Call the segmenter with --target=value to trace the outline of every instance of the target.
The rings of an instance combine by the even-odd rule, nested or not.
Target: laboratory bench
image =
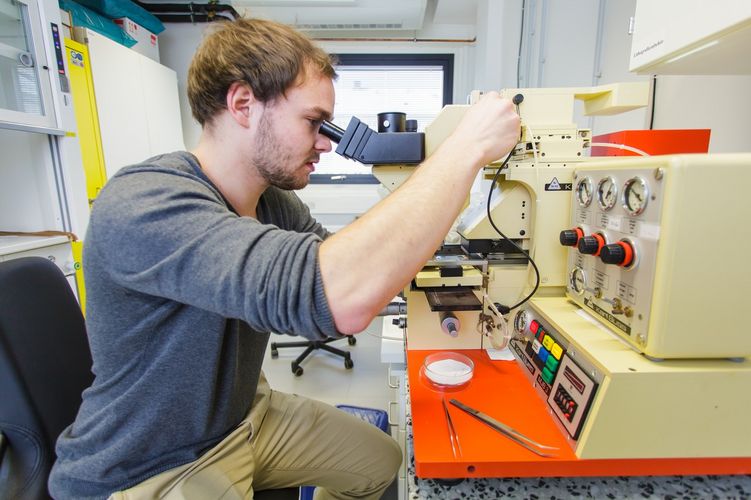
[[[399,498],[413,500],[422,499],[541,498],[604,498],[617,499],[621,498],[704,499],[708,498],[725,499],[751,499],[751,475],[619,476],[579,477],[548,477],[466,478],[454,480],[436,479],[417,477],[414,456],[412,419],[404,344],[400,329],[384,321],[381,360],[389,365],[389,384],[397,390],[397,399],[394,403],[399,410],[390,409],[390,418],[394,427],[392,433],[403,447],[405,460],[399,479]]]
[[[458,482],[438,479],[418,478],[415,473],[412,435],[412,421],[407,397],[406,408],[406,448],[405,452],[406,472],[406,498],[410,500],[435,499],[495,499],[499,498],[552,499],[586,498],[605,499],[659,498],[664,499],[714,499],[741,500],[751,498],[751,475],[707,476],[662,476],[562,477],[518,478],[464,478]]]

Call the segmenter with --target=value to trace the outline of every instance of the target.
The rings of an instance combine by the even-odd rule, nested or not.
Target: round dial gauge
[[[630,215],[640,215],[645,209],[648,201],[649,191],[647,184],[641,177],[633,177],[626,182],[623,189],[623,207]]]
[[[576,294],[581,295],[584,293],[586,286],[586,275],[584,271],[581,267],[577,266],[571,271],[569,278],[569,283],[570,287]]]
[[[517,333],[521,335],[525,333],[529,322],[529,316],[526,310],[519,310],[516,314],[514,321],[514,328]]]
[[[592,200],[594,192],[593,183],[590,177],[585,177],[578,181],[576,188],[576,198],[580,206],[585,207],[589,206]]]
[[[602,209],[606,211],[611,209],[615,204],[617,200],[618,188],[613,177],[608,176],[599,181],[597,189],[597,195],[598,203]]]

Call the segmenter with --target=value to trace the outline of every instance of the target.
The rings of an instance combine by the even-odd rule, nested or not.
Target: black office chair
[[[329,343],[343,339],[345,337],[336,337],[318,341],[308,341],[286,342],[281,343],[273,342],[270,344],[271,356],[275,359],[279,357],[278,348],[297,347],[307,347],[296,359],[291,362],[291,370],[295,376],[301,376],[303,373],[303,369],[300,365],[305,358],[315,350],[324,350],[344,358],[344,365],[346,369],[350,369],[354,366],[350,352],[345,351],[328,345]],[[349,345],[356,345],[356,338],[353,336],[347,336],[347,341]]]
[[[56,265],[44,258],[32,257],[0,262],[0,441],[0,497],[18,499],[48,499],[47,478],[55,458],[54,449],[56,438],[74,419],[81,402],[81,392],[92,383],[91,362],[83,316],[66,278]]]
[[[56,438],[74,419],[81,402],[81,393],[93,382],[92,363],[83,316],[66,278],[55,264],[44,258],[31,257],[0,262],[0,499],[29,500],[49,499],[47,479],[55,458],[54,449]],[[281,490],[258,491],[257,499],[298,499],[299,487]]]

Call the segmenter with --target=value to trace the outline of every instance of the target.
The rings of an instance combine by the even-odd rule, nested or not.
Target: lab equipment
[[[637,84],[580,89],[508,89],[501,93],[518,104],[522,125],[520,142],[507,158],[498,159],[483,169],[484,193],[469,199],[457,225],[458,243],[445,244],[405,288],[407,353],[416,476],[422,478],[751,473],[751,439],[744,431],[743,417],[751,408],[746,389],[751,382],[750,342],[734,324],[750,291],[751,275],[741,265],[748,239],[734,228],[751,214],[742,192],[751,182],[743,167],[751,164],[751,155],[685,155],[607,159],[586,158],[592,134],[570,122],[575,98],[584,100],[585,113],[616,113],[647,104],[647,85]],[[509,423],[548,448],[540,448],[510,432],[516,439],[507,446],[479,428],[462,434],[461,458],[432,443],[435,432],[435,389],[422,382],[426,360],[437,353],[459,350],[473,361],[473,381],[452,394],[468,408],[481,406],[486,413],[509,415]],[[461,119],[467,106],[448,106],[425,130],[425,153],[431,155]],[[413,165],[373,165],[373,174],[392,191],[412,173]],[[493,362],[484,349],[509,344],[508,352],[511,362]],[[518,445],[535,447],[534,456]]]
[[[567,268],[567,293],[570,298],[639,351],[654,358],[731,358],[751,355],[751,339],[738,325],[737,315],[743,310],[751,278],[751,270],[741,263],[747,259],[748,235],[738,230],[737,221],[748,217],[747,186],[751,185],[751,154],[724,154],[720,155],[681,155],[634,158],[618,162],[594,161],[575,170],[574,177],[577,195],[571,200],[571,217],[568,227],[560,236],[563,246],[568,249]],[[576,243],[570,236],[572,229],[582,234]],[[590,192],[587,200],[578,195],[581,190]]]

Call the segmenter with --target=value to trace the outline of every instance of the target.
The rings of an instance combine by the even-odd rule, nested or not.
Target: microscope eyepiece
[[[320,128],[319,132],[326,137],[331,140],[338,144],[341,140],[345,132],[345,131],[336,125],[328,121],[324,120]]]

